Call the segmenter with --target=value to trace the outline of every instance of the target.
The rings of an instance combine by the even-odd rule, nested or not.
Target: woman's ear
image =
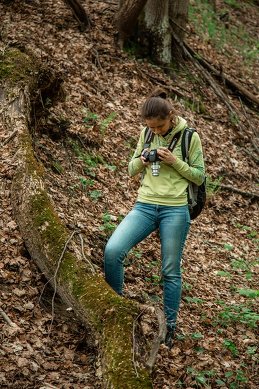
[[[174,116],[173,111],[172,109],[169,113],[169,117],[172,122],[174,118]]]

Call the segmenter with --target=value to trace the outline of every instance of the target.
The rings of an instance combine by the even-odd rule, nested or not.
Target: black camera
[[[149,151],[147,150],[143,151],[142,156],[145,158],[145,162],[153,162],[160,161],[160,159],[157,152],[157,149],[153,149]]]
[[[149,151],[147,150],[146,150],[142,152],[142,156],[144,157],[146,163],[147,162],[151,162],[151,168],[152,174],[153,176],[157,176],[159,175],[160,165],[160,159],[157,152],[157,149],[153,149]]]

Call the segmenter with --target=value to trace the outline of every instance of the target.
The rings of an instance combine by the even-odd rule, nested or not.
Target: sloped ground
[[[102,271],[102,254],[104,245],[115,226],[134,204],[138,183],[127,178],[127,163],[143,124],[139,116],[139,107],[154,86],[163,85],[177,89],[186,96],[186,100],[175,99],[175,112],[187,118],[190,125],[197,128],[203,141],[208,175],[213,179],[247,192],[256,192],[257,169],[255,161],[249,153],[254,152],[249,138],[255,140],[255,130],[258,126],[258,116],[231,93],[230,99],[242,113],[241,121],[245,128],[244,134],[229,119],[226,108],[189,64],[190,71],[181,70],[169,78],[157,67],[116,50],[113,44],[113,20],[116,7],[113,2],[88,2],[93,24],[91,31],[80,33],[70,11],[62,1],[1,2],[0,11],[2,22],[0,47],[2,51],[10,44],[29,50],[62,77],[65,98],[59,102],[50,96],[42,101],[43,118],[34,117],[31,128],[34,137],[35,153],[46,169],[46,187],[55,204],[60,216],[71,230],[80,229],[84,238],[84,251]],[[210,197],[205,212],[193,223],[183,258],[183,295],[176,342],[171,351],[161,345],[154,373],[154,389],[210,387],[237,388],[254,388],[258,387],[256,363],[258,358],[255,329],[258,285],[256,275],[257,232],[258,206],[255,200],[235,193],[219,191]],[[44,387],[73,388],[100,388],[100,371],[93,342],[73,317],[73,313],[57,301],[53,325],[50,330],[52,292],[26,251],[12,214],[10,195],[17,141],[13,139],[1,148],[1,202],[0,217],[1,260],[0,267],[2,308],[18,326],[20,330],[13,330],[1,317],[1,387],[39,388]],[[132,251],[127,262],[126,275],[126,295],[148,304],[161,304],[162,291],[159,281],[159,245],[158,236],[154,234]],[[189,26],[188,43],[256,94],[257,67],[255,63],[245,63],[236,49],[228,46],[223,54],[217,53],[209,40],[205,45],[194,32],[194,26]],[[256,35],[257,8],[248,6],[244,9],[231,9],[229,24],[244,24],[250,37]],[[143,331],[152,338],[154,329],[151,321],[146,314],[143,321]],[[0,137],[3,142],[8,136],[8,129],[1,128]]]

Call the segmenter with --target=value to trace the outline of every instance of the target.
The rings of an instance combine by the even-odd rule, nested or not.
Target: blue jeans
[[[167,206],[137,202],[133,208],[119,225],[110,238],[105,248],[104,257],[104,264],[105,278],[108,283],[117,293],[121,295],[123,290],[124,272],[123,262],[129,251],[152,232],[159,228],[161,246],[162,268],[164,304],[164,308],[167,324],[169,327],[175,326],[181,298],[181,258],[184,245],[189,230],[190,220],[188,206]]]

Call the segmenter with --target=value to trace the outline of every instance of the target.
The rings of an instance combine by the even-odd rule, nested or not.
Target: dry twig
[[[52,297],[52,317],[49,329],[49,333],[51,330],[54,318],[54,302],[57,291],[57,276],[60,266],[62,260],[66,251],[68,245],[71,240],[77,231],[73,231],[69,238],[68,239],[65,244],[62,252],[58,261],[58,262],[54,275],[51,279],[53,279],[54,283],[54,291]]]
[[[10,135],[10,136],[6,138],[0,146],[1,147],[3,147],[8,143],[14,138],[18,131],[16,128]]]
[[[225,190],[240,194],[243,196],[252,198],[257,199],[259,199],[259,195],[255,193],[251,192],[244,191],[234,187],[222,184],[220,184],[219,187],[220,190]]]
[[[135,372],[137,377],[139,377],[138,371],[137,370],[135,358],[136,342],[135,332],[136,324],[138,320],[148,308],[149,307],[145,307],[139,314],[136,318],[133,323],[132,340],[133,347],[132,348],[132,359]]]
[[[83,239],[81,234],[79,234],[79,235],[81,242],[81,252],[84,260],[88,263],[91,270],[94,275],[96,273],[95,269],[93,265],[86,257],[84,253],[84,244]]]
[[[9,325],[12,327],[17,327],[17,325],[13,322],[12,321],[9,317],[3,310],[0,306],[0,314],[7,323]]]

